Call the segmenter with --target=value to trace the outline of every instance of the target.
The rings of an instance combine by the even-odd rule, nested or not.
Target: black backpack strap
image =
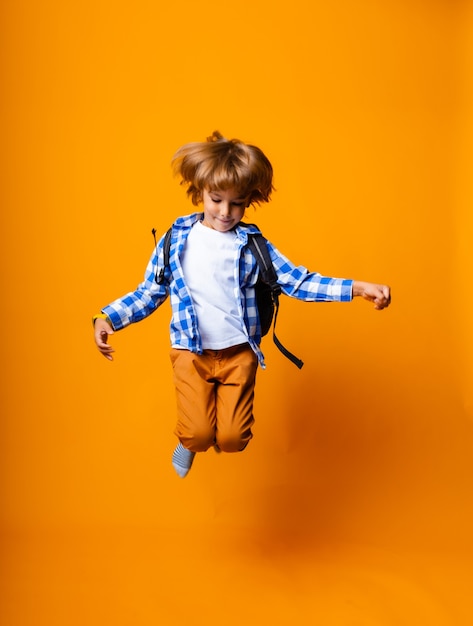
[[[248,234],[248,244],[258,264],[262,280],[270,286],[275,309],[273,328],[273,341],[282,354],[301,370],[304,362],[297,357],[283,346],[276,335],[275,330],[279,308],[279,296],[281,293],[281,288],[277,281],[277,275],[272,262],[267,245],[267,241],[262,234]]]
[[[163,253],[164,257],[163,262],[163,266],[160,270],[158,275],[158,268],[156,268],[155,279],[156,284],[162,284],[164,280],[164,276],[165,270],[169,265],[170,253],[170,244],[172,232],[172,227],[170,227],[166,233],[164,238],[163,247]],[[152,232],[154,238],[155,246],[157,249],[156,231],[153,227]]]

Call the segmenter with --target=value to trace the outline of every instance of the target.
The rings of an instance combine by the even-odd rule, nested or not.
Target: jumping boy
[[[172,363],[177,402],[177,424],[175,432],[179,442],[172,456],[173,465],[179,477],[185,477],[191,468],[196,453],[214,446],[217,451],[236,452],[244,450],[252,436],[254,387],[258,364],[264,368],[264,358],[260,348],[261,332],[254,288],[259,276],[258,265],[248,246],[248,235],[259,232],[258,227],[241,222],[247,206],[269,202],[273,187],[273,168],[260,148],[235,139],[227,140],[216,130],[206,141],[183,145],[175,154],[172,163],[193,204],[202,207],[200,211],[177,219],[172,226],[169,265],[164,264],[164,236],[159,240],[146,269],[144,280],[136,289],[103,308],[93,319],[96,346],[109,361],[114,351],[108,342],[109,335],[150,315],[170,296],[172,311],[170,330]],[[296,266],[268,242],[268,249],[283,294],[305,301],[349,301],[358,296],[370,301],[379,311],[390,304],[389,286],[353,280],[324,277],[301,266]],[[164,279],[160,283],[156,276],[164,268]]]

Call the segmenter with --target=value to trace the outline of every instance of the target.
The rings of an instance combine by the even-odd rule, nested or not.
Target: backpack
[[[303,362],[283,346],[277,337],[275,331],[279,306],[279,296],[281,292],[281,288],[277,281],[277,275],[271,260],[265,237],[259,234],[248,234],[248,245],[259,266],[260,274],[255,287],[255,295],[259,315],[262,337],[269,333],[274,317],[273,334],[273,341],[282,354],[301,370]],[[158,284],[163,283],[165,268],[169,267],[170,245],[172,230],[172,226],[165,234],[163,247],[164,265],[156,275],[155,279]],[[156,244],[156,229],[151,229]]]

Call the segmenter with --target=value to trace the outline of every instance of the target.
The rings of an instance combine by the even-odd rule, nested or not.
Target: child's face
[[[203,209],[204,215],[203,224],[206,226],[221,232],[226,232],[231,230],[242,220],[247,204],[247,199],[234,189],[227,190],[203,191]]]

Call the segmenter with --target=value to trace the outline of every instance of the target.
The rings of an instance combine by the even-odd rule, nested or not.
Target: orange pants
[[[245,448],[252,436],[254,387],[257,368],[257,358],[248,343],[221,350],[205,350],[201,356],[187,350],[171,349],[171,357],[176,391],[178,419],[175,433],[184,447],[194,452],[201,452],[216,444],[224,452],[238,452]]]

